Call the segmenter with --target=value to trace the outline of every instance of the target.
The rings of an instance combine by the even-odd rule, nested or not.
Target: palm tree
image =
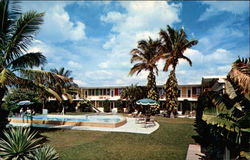
[[[0,99],[1,101],[4,95],[7,90],[7,85],[13,85],[18,84],[23,82],[22,78],[18,77],[17,74],[20,70],[27,68],[31,68],[35,66],[39,66],[46,63],[46,58],[39,52],[26,53],[27,49],[43,21],[44,13],[38,13],[34,11],[30,11],[23,14],[21,14],[19,8],[13,3],[12,9],[9,6],[9,0],[1,0],[0,3]]]
[[[138,44],[137,48],[133,49],[132,48],[131,55],[132,53],[131,63],[136,62],[137,62],[131,69],[129,73],[129,75],[132,75],[136,73],[139,74],[142,70],[149,71],[149,74],[147,78],[148,81],[147,86],[148,94],[147,92],[147,97],[152,99],[159,100],[159,94],[157,90],[155,79],[155,72],[158,76],[158,70],[156,62],[157,62],[159,56],[158,53],[158,48],[160,45],[160,40],[152,40],[149,36],[149,40],[148,41],[144,40],[139,41]]]
[[[75,89],[79,86],[73,82],[73,78],[71,77],[70,76],[72,72],[69,70],[65,70],[65,68],[63,67],[59,69],[51,69],[50,71],[53,73],[57,74],[57,75],[65,77],[69,79],[69,81],[65,82],[57,82],[51,85],[55,86],[53,87],[51,86],[58,94],[61,98],[62,100],[64,95],[65,96],[66,96],[71,104],[73,100],[72,94],[76,93],[76,91]],[[59,100],[59,105],[61,105],[63,110],[62,112],[64,113],[64,107],[63,102],[60,102]]]
[[[163,71],[167,72],[170,65],[171,66],[173,67],[172,72],[170,72],[169,78],[173,77],[174,76],[175,78],[175,70],[177,65],[179,61],[179,59],[183,59],[188,61],[190,65],[191,66],[192,66],[192,62],[188,57],[184,56],[184,51],[188,48],[190,48],[198,43],[198,41],[196,40],[188,40],[183,28],[179,30],[176,30],[172,28],[168,25],[166,30],[161,30],[160,33],[159,32],[162,43],[159,56],[158,58],[161,58],[166,61],[163,70]],[[169,80],[166,81],[166,86],[169,86],[169,87],[164,88],[166,89],[166,107],[170,114],[174,110],[178,109],[177,108],[178,103],[177,102],[178,88],[171,88],[167,83]],[[175,97],[169,98],[168,96],[169,94],[173,95],[177,96]],[[178,83],[176,79],[176,84],[173,86],[178,86]],[[167,91],[170,91],[174,93],[167,93]],[[171,102],[176,101],[175,104]]]
[[[190,40],[187,39],[187,36],[183,28],[179,30],[176,30],[172,28],[168,25],[166,30],[161,30],[159,34],[162,42],[161,51],[161,55],[160,53],[161,58],[165,60],[165,64],[163,70],[167,72],[170,65],[172,65],[173,71],[175,72],[176,67],[179,61],[179,59],[183,59],[188,61],[190,65],[191,66],[192,66],[192,62],[188,57],[184,56],[184,51],[188,48],[190,48],[198,43],[198,41],[194,39]]]

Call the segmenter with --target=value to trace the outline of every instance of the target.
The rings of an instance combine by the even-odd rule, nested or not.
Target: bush
[[[124,111],[123,107],[123,103],[121,99],[119,99],[119,100],[115,102],[115,106],[117,107],[118,113],[123,113]]]
[[[19,160],[26,159],[38,159],[55,160],[59,158],[58,154],[56,152],[52,147],[44,146],[43,143],[43,139],[39,138],[36,138],[37,134],[37,132],[33,132],[28,128],[18,127],[16,128],[12,128],[11,127],[9,131],[4,131],[4,134],[5,138],[0,139],[0,159],[21,159]]]
[[[93,112],[92,105],[90,101],[85,99],[83,100],[78,102],[77,106],[76,106],[79,111],[84,112]]]
[[[103,104],[104,110],[104,112],[111,112],[110,103],[108,100],[105,100]]]
[[[186,111],[190,111],[191,110],[190,107],[190,102],[186,99],[185,98],[182,104],[182,115],[184,115]]]

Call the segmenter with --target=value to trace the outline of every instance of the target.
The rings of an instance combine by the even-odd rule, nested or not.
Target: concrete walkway
[[[152,133],[159,128],[159,125],[156,121],[154,126],[151,124],[147,124],[147,126],[145,129],[145,124],[136,124],[135,122],[135,118],[130,118],[126,117],[127,119],[127,123],[122,126],[115,128],[101,127],[97,127],[79,126],[74,126],[56,125],[38,124],[32,124],[33,127],[37,127],[52,128],[65,129],[84,130],[100,131],[115,132],[122,132],[131,133],[146,134],[150,134]],[[9,123],[9,125],[16,126],[30,126],[30,124],[28,123]]]
[[[187,153],[186,160],[200,160],[202,155],[203,157],[204,155],[205,154],[201,153],[201,149],[200,145],[196,144],[189,144],[188,150]]]

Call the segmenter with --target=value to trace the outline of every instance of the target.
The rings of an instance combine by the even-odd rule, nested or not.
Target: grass
[[[105,132],[89,131],[65,130],[59,130],[43,132],[42,134],[48,138],[48,143],[55,147],[55,148],[59,153],[62,160],[83,160],[81,159],[94,160],[96,159],[101,160],[117,160],[115,159],[124,160],[130,160],[134,159],[138,160],[149,159],[155,160],[159,159],[170,160],[184,160],[187,152],[188,144],[195,143],[191,137],[194,133],[193,128],[193,119],[169,119],[162,117],[157,117],[156,119],[160,125],[159,129],[153,133],[149,135],[138,134]]]

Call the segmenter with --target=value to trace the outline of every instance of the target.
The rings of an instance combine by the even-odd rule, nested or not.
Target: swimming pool
[[[121,126],[125,124],[126,122],[126,118],[116,115],[35,115],[37,116],[27,117],[28,116],[20,117],[13,117],[9,118],[10,122],[13,123],[22,123],[41,124],[58,125],[77,126],[84,126],[103,127],[109,127],[113,128]]]

